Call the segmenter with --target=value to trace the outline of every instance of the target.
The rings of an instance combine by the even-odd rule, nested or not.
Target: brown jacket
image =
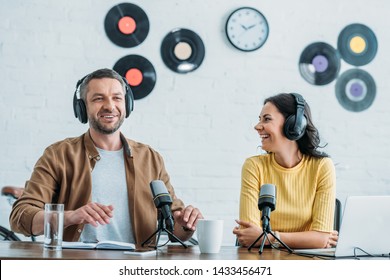
[[[88,132],[79,137],[66,139],[48,146],[36,164],[30,179],[26,183],[24,192],[21,198],[16,201],[10,215],[10,222],[12,230],[28,236],[32,234],[32,223],[34,215],[39,211],[44,210],[44,203],[64,203],[65,211],[74,210],[88,203],[91,199],[92,178],[91,173],[96,163],[100,159],[99,155]],[[172,210],[185,208],[182,201],[176,198],[175,194],[161,156],[149,146],[127,139],[121,134],[121,139],[124,147],[126,174],[129,204],[129,211],[136,244],[141,244],[156,230],[157,220],[157,211],[153,201],[149,184],[153,180],[163,180],[173,200]],[[63,240],[68,241],[77,241],[83,229],[83,224],[70,226],[64,229]]]

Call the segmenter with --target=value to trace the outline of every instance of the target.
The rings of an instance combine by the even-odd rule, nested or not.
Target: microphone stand
[[[270,239],[268,238],[268,234],[270,234],[281,244],[290,252],[288,253],[292,253],[292,249],[290,248],[272,232],[270,224],[270,219],[267,215],[262,218],[267,220],[263,220],[263,233],[248,247],[248,251],[250,251],[257,242],[263,237],[260,248],[259,249],[259,254],[262,254],[265,242],[266,239]]]
[[[169,240],[173,239],[175,241],[179,242],[184,248],[188,248],[188,246],[181,241],[178,237],[174,235],[174,233],[167,229],[163,215],[162,215],[160,209],[158,212],[158,227],[156,231],[146,240],[141,244],[142,248],[147,243],[157,234],[157,238],[155,247],[153,248],[156,249],[157,249],[160,236],[162,232],[166,232],[168,235]]]

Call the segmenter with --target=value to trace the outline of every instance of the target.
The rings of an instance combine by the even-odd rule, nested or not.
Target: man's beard
[[[117,121],[119,122],[115,123],[113,127],[108,128],[103,125],[95,118],[90,116],[89,119],[90,126],[97,131],[103,134],[107,134],[105,135],[111,134],[115,132],[120,128],[124,121],[124,117],[122,117]]]

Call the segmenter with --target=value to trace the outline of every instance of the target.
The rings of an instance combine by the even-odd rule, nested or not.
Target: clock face
[[[246,7],[242,7],[232,12],[227,21],[225,30],[228,38],[231,44],[238,49],[244,51],[253,51],[260,48],[266,41],[268,37],[269,29],[267,21],[263,14],[257,10],[253,8]]]

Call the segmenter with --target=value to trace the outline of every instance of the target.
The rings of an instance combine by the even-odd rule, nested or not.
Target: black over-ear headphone
[[[78,94],[80,90],[80,86],[83,82],[89,75],[87,75],[81,79],[77,82],[73,100],[73,105],[74,113],[75,117],[79,119],[81,123],[87,123],[88,119],[86,107],[84,100],[80,98],[78,98],[77,94]],[[126,89],[125,96],[126,118],[128,117],[133,110],[134,106],[134,99],[132,91],[127,81],[124,77],[121,77],[125,85],[125,91]]]
[[[295,114],[288,116],[285,122],[284,127],[284,133],[287,138],[291,140],[298,140],[304,135],[306,128],[307,124],[307,120],[304,114],[305,101],[303,97],[299,94],[295,93],[290,94],[294,96],[296,103],[296,110]]]

